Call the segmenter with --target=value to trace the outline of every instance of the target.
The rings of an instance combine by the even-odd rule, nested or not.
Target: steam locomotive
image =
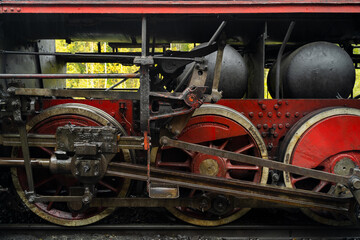
[[[174,215],[187,223],[204,226],[216,226],[229,223],[241,217],[253,208],[301,208],[306,215],[318,222],[333,225],[357,224],[359,216],[360,186],[360,106],[355,87],[355,78],[360,59],[358,52],[360,37],[360,1],[318,0],[307,1],[239,0],[169,1],[163,0],[145,1],[85,0],[79,1],[1,0],[0,5],[1,92],[0,101],[0,122],[1,168],[11,172],[13,187],[21,200],[32,212],[49,222],[66,226],[79,226],[94,223],[111,214],[116,207],[165,207]],[[66,74],[66,62],[100,62],[139,66],[139,72],[113,74]],[[66,89],[64,79],[116,78],[121,82],[134,78],[140,81],[140,89]],[[109,42],[114,51],[93,53],[59,53],[55,51],[54,39],[65,39],[69,42],[78,41]],[[175,51],[168,48],[171,43],[197,43],[192,51]],[[141,52],[122,52],[121,48],[141,48]],[[271,96],[265,99],[265,80]]]

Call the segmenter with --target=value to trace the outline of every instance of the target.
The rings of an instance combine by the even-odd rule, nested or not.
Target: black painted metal
[[[283,57],[280,75],[280,87],[284,88],[282,97],[287,98],[348,98],[352,91],[355,80],[355,69],[352,61],[349,55],[342,49],[334,44],[326,42],[315,42],[303,46]],[[276,62],[271,69],[268,76],[268,84],[271,95],[275,98],[275,71],[277,64]]]

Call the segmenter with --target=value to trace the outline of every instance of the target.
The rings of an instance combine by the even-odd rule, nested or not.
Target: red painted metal
[[[299,139],[292,157],[292,164],[303,167],[310,168],[315,168],[321,165],[324,161],[330,157],[343,152],[351,152],[360,150],[360,139],[358,133],[360,133],[360,117],[356,116],[339,115],[322,120],[307,130],[307,132]],[[328,163],[328,166],[333,164]],[[328,170],[330,173],[330,168]]]
[[[12,14],[27,13],[97,13],[116,14],[120,13],[135,14],[209,14],[242,13],[356,13],[360,12],[360,1],[356,0],[352,1],[326,0],[300,1],[301,0],[290,1],[267,1],[263,0],[251,1],[168,1],[161,1],[156,1],[1,1],[2,13]]]
[[[53,106],[61,104],[70,103],[80,103],[96,107],[106,112],[116,119],[125,129],[129,135],[137,135],[134,130],[133,113],[133,104],[131,100],[95,100],[73,99],[58,99],[54,100],[43,100],[42,108],[46,109]]]
[[[328,107],[337,106],[356,108],[360,109],[360,100],[338,99],[288,99],[276,100],[272,99],[262,100],[253,100],[249,99],[245,100],[237,99],[225,99],[219,101],[218,104],[227,106],[245,115],[255,126],[262,135],[267,146],[270,158],[275,159],[277,158],[279,142],[296,122],[306,115],[316,110]]]

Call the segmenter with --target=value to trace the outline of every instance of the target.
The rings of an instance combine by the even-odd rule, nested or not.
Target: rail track
[[[360,228],[356,227],[345,227],[340,228],[324,226],[303,226],[299,225],[295,226],[287,225],[282,226],[272,225],[228,225],[219,227],[207,228],[189,225],[137,224],[92,225],[79,228],[71,228],[47,224],[0,224],[1,239],[102,239],[195,239],[259,239],[329,239],[360,239]]]

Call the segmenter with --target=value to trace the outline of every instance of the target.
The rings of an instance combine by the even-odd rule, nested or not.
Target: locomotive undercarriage
[[[114,207],[165,207],[177,217],[192,224],[212,226],[228,223],[243,215],[252,208],[297,207],[304,208],[306,214],[321,222],[335,225],[348,224],[357,224],[359,214],[358,207],[360,200],[359,143],[357,139],[360,117],[359,105],[355,99],[332,99],[305,100],[277,99],[273,100],[223,99],[219,87],[221,67],[225,45],[223,30],[225,26],[223,22],[206,45],[192,52],[158,56],[149,56],[146,22],[145,16],[142,20],[142,51],[140,56],[112,55],[124,62],[132,62],[140,67],[139,73],[101,75],[101,77],[128,78],[140,78],[140,89],[127,91],[84,90],[29,88],[14,84],[2,92],[0,113],[3,120],[3,132],[0,137],[0,145],[12,148],[10,156],[0,158],[0,166],[11,168],[15,187],[21,199],[34,213],[51,222],[62,225],[75,226],[93,223],[110,214]],[[172,73],[192,62],[196,63],[189,75],[190,79],[183,91],[154,91],[158,88],[150,85],[150,66],[161,65],[164,72]],[[100,75],[24,74],[0,74],[1,79],[31,79],[98,78]],[[217,50],[213,81],[210,88],[205,86],[207,74],[206,61],[203,57]],[[147,196],[127,196],[133,180],[144,182]],[[247,96],[256,97],[263,88],[253,81]],[[68,99],[72,97],[84,97],[88,100]],[[134,117],[135,107],[139,109],[138,117]],[[21,54],[4,50],[3,54]],[[265,39],[263,34],[258,43],[263,44]],[[137,119],[138,130],[132,129]],[[264,70],[254,73],[262,77]],[[101,54],[93,57],[110,57]],[[254,54],[250,58],[257,59],[258,55]],[[327,138],[319,140],[323,133]],[[70,55],[62,54],[63,57],[75,57]],[[81,58],[92,57],[79,54]]]

